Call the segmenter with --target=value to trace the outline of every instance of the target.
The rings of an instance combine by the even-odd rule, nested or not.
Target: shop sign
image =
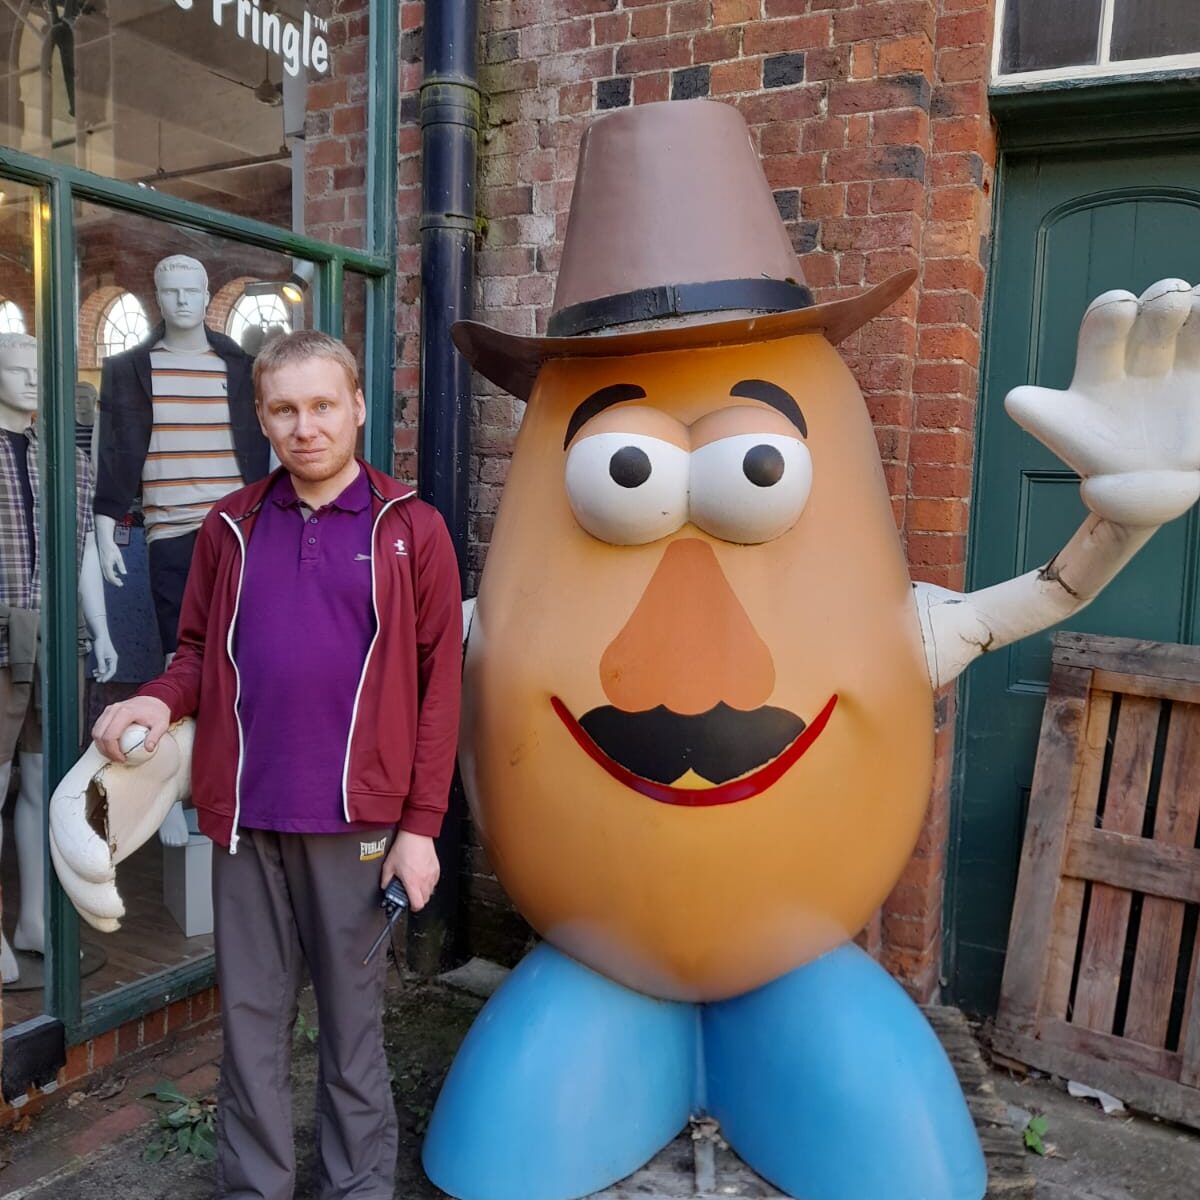
[[[259,0],[207,0],[211,5],[211,17],[214,24],[235,33],[237,37],[280,57],[288,74],[296,77],[302,69],[311,69],[319,74],[327,74],[329,67],[328,23],[324,18],[313,16],[306,8],[301,26],[276,12],[264,11]],[[194,7],[195,0],[174,0],[180,10],[189,11]]]

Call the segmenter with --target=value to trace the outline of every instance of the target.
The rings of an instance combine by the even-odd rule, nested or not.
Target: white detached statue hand
[[[1063,621],[1087,605],[1135,554],[1159,526],[1185,513],[1200,497],[1200,290],[1179,279],[1167,279],[1150,286],[1139,299],[1124,290],[1105,293],[1090,304],[1081,324],[1074,377],[1066,391],[1024,385],[1011,391],[1004,402],[1009,415],[1081,476],[1081,496],[1092,515],[1050,563],[1024,575],[966,595],[924,583],[913,584],[930,678],[935,689],[951,681],[976,657]]]
[[[1102,518],[1129,527],[1156,527],[1184,513],[1200,496],[1200,290],[1179,279],[1167,279],[1150,286],[1139,299],[1124,291],[1109,291],[1092,302],[1082,321],[1075,374],[1067,391],[1028,386],[1015,388],[1004,401],[1009,415],[1078,473],[1083,480],[1081,495],[1088,508]]]

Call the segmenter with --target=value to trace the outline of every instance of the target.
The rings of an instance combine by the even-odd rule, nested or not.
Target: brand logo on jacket
[[[406,545],[403,539],[397,539],[394,544],[396,556],[407,556],[407,550]]]
[[[367,842],[360,842],[360,861],[372,861],[383,857],[385,853],[387,840],[386,836],[375,841]]]

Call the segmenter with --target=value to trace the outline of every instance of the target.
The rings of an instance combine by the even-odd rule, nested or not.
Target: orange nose
[[[682,716],[706,712],[720,702],[741,710],[753,710],[766,702],[774,687],[775,675],[771,655],[726,579],[709,544],[693,537],[670,543],[632,615],[602,656],[600,667],[602,686],[612,705],[626,711],[644,711],[661,705]]]

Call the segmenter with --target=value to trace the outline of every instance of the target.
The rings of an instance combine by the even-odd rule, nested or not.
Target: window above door
[[[998,0],[992,71],[992,84],[1001,85],[1050,83],[1061,80],[1113,78],[1157,72],[1200,71],[1200,5],[1194,0],[1035,0]]]

